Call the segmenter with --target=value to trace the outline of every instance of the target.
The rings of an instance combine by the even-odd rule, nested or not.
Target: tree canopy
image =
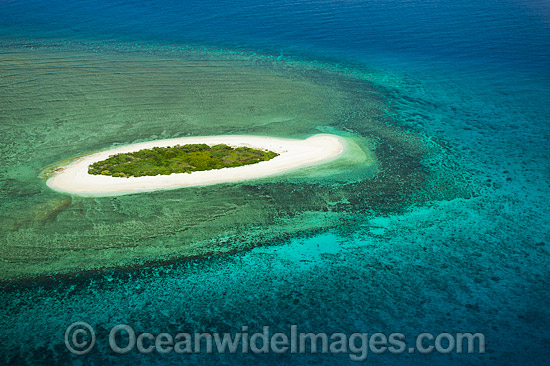
[[[279,155],[275,152],[243,147],[234,148],[223,144],[211,146],[204,144],[188,144],[186,145],[176,145],[172,147],[154,147],[150,149],[143,149],[135,152],[115,154],[104,160],[91,164],[88,169],[88,174],[99,175],[106,175],[116,177],[133,177],[163,175],[169,175],[175,173],[190,173],[194,171],[200,171],[242,166],[270,160]]]

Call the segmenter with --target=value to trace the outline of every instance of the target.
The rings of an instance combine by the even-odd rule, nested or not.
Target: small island
[[[188,173],[192,172],[244,166],[270,160],[280,155],[272,151],[255,149],[248,147],[231,147],[225,144],[219,144],[212,146],[205,144],[187,144],[164,147],[155,147],[127,153],[121,153],[109,156],[107,159],[91,164],[88,169],[88,173],[94,175],[105,175],[115,177],[135,177],[165,175],[176,173]]]
[[[327,134],[318,134],[303,140],[261,136],[241,135],[199,136],[150,141],[121,146],[78,157],[65,164],[58,166],[51,171],[46,183],[51,188],[59,192],[84,196],[109,196],[223,183],[237,182],[282,174],[298,169],[327,162],[339,157],[347,144],[343,137]]]

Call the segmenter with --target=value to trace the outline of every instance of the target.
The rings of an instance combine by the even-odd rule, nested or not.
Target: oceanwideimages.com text
[[[352,361],[365,361],[369,354],[382,354],[388,352],[392,354],[415,353],[428,354],[436,352],[441,354],[456,353],[485,353],[485,336],[481,333],[421,333],[415,336],[413,343],[407,343],[407,337],[402,333],[383,334],[378,332],[372,333],[328,333],[300,332],[297,325],[291,325],[287,332],[272,332],[269,326],[264,326],[260,332],[251,332],[248,326],[242,326],[240,332],[230,333],[162,333],[136,332],[130,325],[120,324],[111,329],[107,341],[111,352],[123,355],[131,352],[164,354],[171,353],[181,354],[214,353],[246,353],[261,354],[270,353],[281,354],[285,353],[298,354],[313,353],[336,354],[348,354]],[[77,322],[70,325],[65,332],[65,343],[69,351],[77,355],[87,354],[93,349],[97,340],[95,332],[89,324],[82,322]]]

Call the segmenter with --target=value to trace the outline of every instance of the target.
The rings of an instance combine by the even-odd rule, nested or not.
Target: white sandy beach
[[[179,138],[153,141],[123,146],[84,156],[63,167],[57,169],[53,176],[47,180],[47,185],[54,190],[73,194],[91,196],[99,196],[116,195],[193,186],[206,185],[227,182],[234,182],[257,178],[262,178],[321,163],[334,159],[344,151],[344,140],[339,136],[327,134],[319,134],[303,140],[273,138],[257,136],[235,135]],[[281,155],[270,160],[245,166],[206,171],[200,171],[189,173],[125,178],[88,174],[88,168],[90,164],[103,160],[114,154],[132,152],[157,146],[162,147],[199,143],[213,145],[222,143],[234,147],[245,146],[253,148],[271,150]]]

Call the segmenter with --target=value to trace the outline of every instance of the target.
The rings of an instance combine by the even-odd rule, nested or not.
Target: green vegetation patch
[[[88,169],[88,174],[101,175],[107,175],[115,177],[132,177],[163,175],[169,175],[175,173],[190,173],[194,171],[200,171],[242,166],[270,160],[279,155],[274,152],[242,147],[233,148],[224,144],[210,146],[206,144],[187,144],[182,146],[178,145],[171,147],[154,147],[150,149],[144,149],[134,152],[112,155],[107,159],[91,164]]]

